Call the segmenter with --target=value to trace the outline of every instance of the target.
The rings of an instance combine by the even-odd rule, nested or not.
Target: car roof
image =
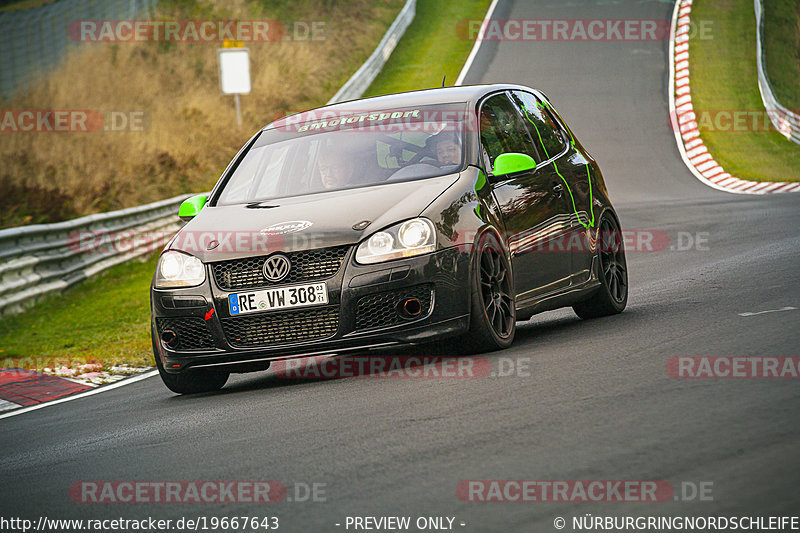
[[[467,102],[476,102],[485,95],[495,91],[507,89],[516,89],[531,90],[530,88],[517,85],[505,84],[482,84],[425,89],[358,99],[342,102],[311,109],[284,117],[268,125],[265,129],[272,127],[282,120],[305,113],[321,111],[341,113],[379,111],[394,108],[404,108],[420,106],[439,105]]]

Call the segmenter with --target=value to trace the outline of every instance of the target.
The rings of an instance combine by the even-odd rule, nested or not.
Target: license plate
[[[229,294],[228,298],[230,314],[235,315],[264,311],[319,305],[328,303],[326,283],[317,283],[276,288],[242,293]]]

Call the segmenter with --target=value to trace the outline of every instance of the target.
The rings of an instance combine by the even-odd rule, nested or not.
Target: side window
[[[499,94],[489,98],[483,103],[480,113],[480,134],[482,147],[493,170],[495,158],[504,153],[523,153],[529,155],[538,161],[539,158],[527,129],[514,107],[505,94]]]
[[[519,91],[512,91],[512,99],[522,115],[526,119],[527,125],[537,147],[543,154],[545,160],[558,155],[565,147],[565,142],[559,126],[546,106],[530,93]]]

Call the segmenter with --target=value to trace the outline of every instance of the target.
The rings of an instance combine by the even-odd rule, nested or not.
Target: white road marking
[[[745,317],[752,316],[769,313],[779,312],[786,311],[796,310],[799,308],[788,306],[780,309],[776,309],[754,312],[749,312],[739,313],[739,316]]]
[[[143,380],[158,374],[158,370],[153,370],[133,377],[122,380],[115,383],[56,400],[22,408],[11,412],[0,415],[0,419],[6,418],[22,414],[31,411],[66,402],[101,393]]]
[[[483,40],[483,37],[488,26],[487,21],[490,20],[493,13],[498,2],[498,0],[493,0],[484,18],[478,35],[471,51],[454,85],[461,86],[477,54]]]

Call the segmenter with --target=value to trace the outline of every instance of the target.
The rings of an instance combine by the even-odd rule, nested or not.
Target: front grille
[[[431,308],[433,285],[425,284],[391,291],[372,294],[359,299],[356,312],[356,329],[358,330],[392,326],[413,320],[401,314],[400,309],[402,302],[409,298],[415,298],[419,300],[421,305],[421,312],[416,319],[427,316]]]
[[[289,275],[278,283],[280,284],[325,279],[337,273],[349,248],[349,245],[342,246],[293,252],[284,254],[290,259],[291,267]],[[263,273],[263,266],[269,256],[261,256],[213,263],[211,265],[215,281],[220,288],[227,291],[257,288],[277,284],[267,280]]]
[[[291,342],[325,338],[334,335],[338,328],[338,306],[328,306],[319,308],[280,312],[251,316],[241,316],[221,319],[222,326],[229,343],[237,347],[255,347],[272,345]]]
[[[166,330],[170,330],[174,332],[176,336],[175,341],[169,345],[170,349],[181,351],[205,349],[214,348],[214,341],[210,331],[205,321],[201,318],[196,318],[188,317],[186,318],[157,318],[156,323],[159,336]]]

